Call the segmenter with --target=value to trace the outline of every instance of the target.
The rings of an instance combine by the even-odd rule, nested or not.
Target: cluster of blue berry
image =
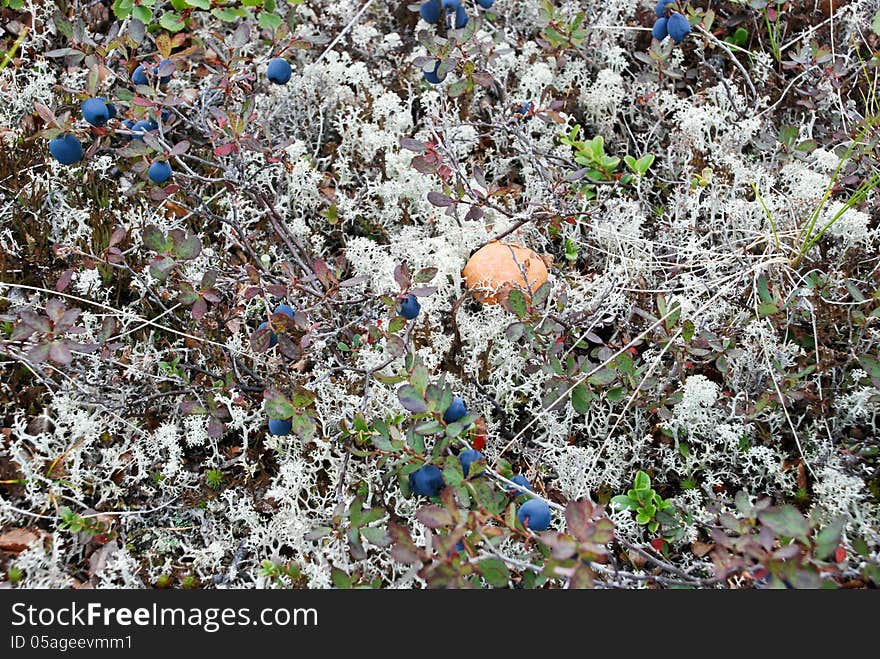
[[[652,36],[660,42],[668,36],[677,44],[681,43],[691,31],[691,26],[687,18],[679,12],[675,11],[676,3],[674,0],[659,0],[656,5],[655,12],[657,16],[652,29]]]
[[[169,59],[163,59],[158,65],[145,68],[143,64],[138,65],[131,74],[131,82],[136,86],[167,85],[171,80],[176,65]],[[93,127],[104,128],[110,120],[117,118],[117,108],[104,97],[89,97],[81,103],[80,109],[83,119]],[[49,141],[49,154],[63,165],[71,165],[81,160],[84,154],[82,145],[75,135],[67,131]],[[155,117],[150,116],[137,121],[130,119],[121,120],[121,124],[126,130],[123,134],[127,139],[143,140],[145,134],[157,130],[159,125]],[[281,58],[274,58],[269,61],[266,74],[269,81],[275,84],[285,84],[290,80],[292,71],[289,63]],[[153,161],[147,171],[148,178],[156,184],[162,185],[172,177],[172,169],[167,160],[161,158]],[[166,123],[171,117],[171,111],[166,108],[161,111],[161,120]]]
[[[426,0],[420,4],[419,12],[422,19],[431,24],[438,24],[443,18],[451,28],[462,29],[467,25],[469,18],[465,7],[461,0]],[[424,79],[432,84],[440,84],[444,78],[440,76],[439,69],[442,60],[435,60],[433,69],[423,71]],[[477,4],[484,9],[490,9],[494,4],[495,0],[476,0]]]

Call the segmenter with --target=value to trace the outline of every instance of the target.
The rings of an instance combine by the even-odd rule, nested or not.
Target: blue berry
[[[655,12],[658,17],[662,17],[666,16],[670,5],[675,5],[674,0],[659,0],[655,7]]]
[[[269,432],[274,435],[287,435],[291,432],[292,426],[292,422],[289,420],[269,419],[268,424]]]
[[[487,9],[491,8],[494,4],[494,0],[477,0],[477,2],[482,8]]]
[[[408,478],[410,489],[414,495],[421,496],[437,496],[444,485],[441,469],[433,465],[425,465],[416,471],[411,473]]]
[[[454,25],[455,29],[462,29],[467,25],[468,21],[468,16],[466,10],[464,6],[459,5],[457,9],[456,9]]]
[[[145,69],[142,65],[138,65],[131,75],[132,82],[136,85],[147,85],[148,81]]]
[[[419,12],[421,17],[425,22],[433,24],[439,22],[441,11],[441,5],[440,0],[428,0],[421,4]]]
[[[106,106],[108,113],[110,119],[115,118],[117,115],[117,110],[114,104],[107,102]]]
[[[464,541],[462,538],[454,547],[455,551],[456,551],[460,552],[465,550],[465,546]]]
[[[530,491],[532,491],[532,487],[528,480],[523,474],[518,474],[509,479],[514,483]],[[506,491],[513,493],[518,496],[523,493],[522,491],[512,487],[508,486]]]
[[[455,422],[467,415],[468,411],[465,402],[461,397],[455,396],[450,405],[444,413],[443,418],[444,422],[449,423]]]
[[[104,126],[110,117],[109,111],[105,99],[99,97],[97,98],[89,98],[82,102],[81,107],[81,112],[84,119],[90,124],[94,126]]]
[[[275,332],[270,330],[270,348],[275,346],[277,343],[277,337]],[[268,329],[269,325],[267,321],[263,321],[258,327],[258,330]]]
[[[450,14],[458,10],[461,6],[461,0],[442,0],[442,4],[448,14]]]
[[[416,297],[411,294],[407,294],[402,300],[400,304],[401,310],[401,315],[408,320],[413,320],[419,315],[420,309],[420,305]]]
[[[292,72],[290,64],[285,60],[281,58],[274,58],[269,61],[267,68],[267,77],[269,81],[275,84],[285,84],[290,80]]]
[[[433,70],[429,71],[427,70],[423,70],[423,73],[425,80],[434,85],[439,84],[443,81],[438,75],[438,71],[441,61],[436,59]]]
[[[518,519],[523,526],[533,531],[541,531],[545,530],[549,527],[551,519],[550,509],[547,503],[542,500],[533,498],[521,505],[517,513]]]
[[[287,316],[292,320],[294,319],[294,309],[290,305],[284,304],[280,304],[274,309],[273,314],[283,314]]]
[[[669,35],[675,43],[680,44],[691,31],[691,27],[687,18],[683,14],[677,13],[672,13],[667,22],[667,29]]]
[[[144,120],[140,120],[135,123],[131,128],[131,130],[137,133],[145,133],[154,130],[151,122]],[[143,135],[133,135],[131,139],[136,139],[143,140]]]
[[[171,118],[172,114],[170,109],[168,108],[163,108],[161,111],[161,121],[166,122]]]
[[[82,159],[83,155],[83,148],[77,139],[71,133],[66,133],[53,138],[49,143],[49,152],[57,161],[64,165],[70,165]]]
[[[461,452],[459,455],[459,460],[462,467],[464,477],[467,478],[472,464],[477,461],[484,458],[483,454],[476,450],[470,449]]]
[[[171,177],[172,171],[170,165],[165,161],[159,161],[157,160],[151,164],[148,170],[148,176],[150,180],[157,184],[163,184]]]
[[[656,19],[652,29],[652,37],[656,40],[661,41],[667,36],[668,32],[667,27],[668,19],[665,17],[661,17]]]

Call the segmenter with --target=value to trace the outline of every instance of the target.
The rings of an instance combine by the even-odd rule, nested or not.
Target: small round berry
[[[421,4],[419,12],[421,17],[425,22],[433,24],[439,21],[441,13],[441,4],[440,0],[427,0]]]
[[[171,177],[172,173],[170,165],[165,161],[157,160],[151,164],[148,170],[148,176],[150,180],[157,184],[163,184]]]
[[[425,465],[409,475],[408,479],[410,489],[414,495],[421,496],[437,496],[444,485],[441,469],[433,465]]]
[[[269,419],[268,424],[269,432],[274,435],[282,436],[287,435],[291,432],[292,426],[291,420]]]
[[[456,10],[455,17],[454,25],[455,29],[460,29],[464,28],[467,24],[469,19],[466,11],[465,7],[460,5]]]
[[[98,98],[89,98],[83,101],[81,105],[81,112],[84,119],[91,125],[100,127],[105,125],[109,119],[110,115],[107,104],[104,98],[96,97]]]
[[[517,513],[517,518],[523,526],[533,531],[541,531],[545,530],[549,527],[551,519],[550,509],[547,503],[542,500],[533,498],[521,505]]]
[[[518,474],[509,479],[514,483],[532,492],[532,487],[530,483],[526,477],[522,474]],[[510,486],[507,486],[507,491],[516,495],[517,496],[523,494],[522,490],[519,490]]]
[[[83,155],[83,150],[82,146],[75,136],[69,133],[65,133],[54,138],[49,142],[49,151],[53,158],[64,165],[70,165],[82,159]]]
[[[151,122],[144,120],[140,120],[135,123],[131,128],[132,131],[136,133],[141,133],[140,135],[136,135],[132,136],[132,139],[136,139],[143,140],[143,134],[154,130]]]
[[[270,348],[275,346],[277,343],[277,336],[274,331],[270,331]],[[263,321],[257,328],[259,330],[268,329],[269,325],[267,321]]]
[[[432,84],[436,85],[441,83],[442,79],[439,77],[438,72],[440,65],[441,61],[436,59],[432,70],[423,70],[423,74],[426,81]]]
[[[460,397],[454,395],[452,402],[443,415],[443,419],[447,424],[455,422],[467,415],[468,411],[464,400]]]
[[[138,65],[134,70],[131,76],[132,82],[136,85],[149,85],[145,69],[142,65]]]
[[[657,18],[652,28],[652,37],[660,41],[666,38],[668,32],[667,28],[668,20],[666,17]]]
[[[670,15],[667,22],[667,30],[669,35],[676,44],[680,44],[691,31],[691,26],[687,18],[682,14],[675,12]]]
[[[294,315],[295,311],[290,305],[284,304],[280,304],[273,310],[273,315],[278,314],[283,314],[287,316],[292,320],[294,319]]]
[[[675,4],[674,0],[659,0],[655,7],[655,12],[658,17],[665,17],[669,10],[670,6],[674,6]]]
[[[484,459],[484,456],[481,452],[471,449],[460,452],[459,456],[459,460],[462,467],[464,477],[467,478],[472,464],[479,460]]]
[[[272,58],[267,65],[267,77],[269,81],[275,84],[285,84],[291,79],[292,71],[290,64],[284,58]]]
[[[412,294],[408,294],[402,299],[400,304],[401,310],[401,315],[408,320],[413,320],[420,314],[420,305],[416,297]]]

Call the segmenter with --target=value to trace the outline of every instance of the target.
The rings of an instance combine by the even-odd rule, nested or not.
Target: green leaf
[[[464,431],[464,425],[460,422],[454,422],[446,425],[446,437],[452,438],[457,437]]]
[[[270,387],[264,390],[265,405],[267,416],[272,419],[290,419],[296,412],[296,408],[290,400],[282,393],[276,389]]]
[[[274,31],[283,23],[283,20],[278,16],[272,13],[265,12],[261,12],[258,17],[258,24],[262,27]]]
[[[331,578],[336,588],[341,589],[350,589],[352,584],[351,579],[348,575],[338,568],[334,568],[331,574]]]
[[[122,20],[129,17],[132,13],[134,5],[134,0],[116,0],[113,4],[113,12],[117,19]]]
[[[635,476],[633,488],[638,493],[647,492],[651,489],[651,483],[649,475],[646,472],[639,470]]]
[[[156,225],[149,225],[144,230],[142,236],[143,243],[151,250],[161,253],[166,253],[171,250],[172,245],[171,241],[167,239],[161,230]]]
[[[874,15],[872,22],[872,30],[876,35],[880,36],[880,10]]]
[[[415,427],[415,432],[421,435],[432,435],[444,429],[442,425],[437,421],[432,419],[420,424]]]
[[[388,327],[388,331],[393,334],[398,332],[405,327],[406,323],[406,319],[401,316],[395,316],[389,323]]]
[[[149,265],[149,272],[152,277],[160,281],[164,281],[176,264],[174,260],[164,254],[152,259]]]
[[[449,85],[447,92],[450,97],[457,97],[462,95],[466,93],[468,89],[468,83],[467,79],[461,79]]]
[[[804,539],[809,531],[809,524],[806,518],[794,507],[786,504],[786,505],[771,507],[759,512],[758,517],[761,522],[768,527],[778,535],[793,538]]]
[[[216,8],[211,10],[212,14],[219,19],[225,22],[234,22],[238,20],[239,16],[237,13],[229,9],[220,9]]]
[[[772,303],[761,303],[758,307],[758,313],[759,317],[763,318],[769,316],[778,312],[779,310],[777,306]]]
[[[412,370],[410,377],[410,382],[412,386],[419,395],[424,399],[428,383],[428,370],[420,361],[415,364]]]
[[[177,32],[181,30],[185,27],[185,23],[179,15],[173,12],[165,12],[161,17],[159,23],[161,27],[171,32]]]
[[[613,369],[605,368],[592,375],[587,379],[589,383],[595,386],[605,386],[615,381],[617,377],[617,373]]]
[[[874,356],[863,354],[858,357],[860,364],[870,377],[876,379],[880,379],[880,362]]]
[[[629,496],[625,495],[618,495],[613,497],[610,501],[611,506],[620,510],[635,509],[635,503]]]
[[[201,252],[202,247],[199,239],[195,234],[176,229],[171,231],[169,237],[173,245],[172,252],[178,259],[189,260],[196,258]]]
[[[685,320],[682,326],[682,336],[685,342],[690,342],[693,337],[695,332],[695,328],[694,323],[690,320]]]
[[[316,398],[316,394],[302,387],[298,386],[295,389],[292,399],[292,403],[299,408],[307,408],[313,403]]]
[[[424,413],[428,409],[425,400],[413,386],[409,384],[403,384],[397,391],[398,398],[405,409],[416,414]]]
[[[832,557],[840,543],[843,529],[845,525],[845,517],[837,517],[827,526],[818,533],[815,538],[815,555],[822,560],[827,560]]]
[[[153,15],[153,11],[150,8],[140,5],[133,8],[131,12],[132,17],[137,19],[144,23],[145,25],[150,23]]]
[[[571,399],[572,407],[578,414],[586,414],[589,409],[589,404],[592,397],[592,393],[584,383],[580,383],[572,389]]]
[[[509,580],[510,576],[509,571],[505,563],[499,559],[489,558],[481,561],[477,564],[477,568],[480,573],[488,584],[495,587],[505,587],[509,585]]]
[[[370,527],[366,528],[362,528],[361,533],[362,537],[372,544],[379,547],[387,547],[391,541],[385,529],[377,527]]]
[[[528,315],[527,308],[527,304],[525,296],[519,289],[514,288],[509,293],[507,301],[511,309],[519,319],[523,319]]]
[[[211,9],[211,0],[185,0],[187,5],[191,7],[202,9],[207,11]]]

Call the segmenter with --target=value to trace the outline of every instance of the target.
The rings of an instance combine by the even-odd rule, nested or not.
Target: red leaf
[[[477,435],[473,441],[473,448],[478,451],[483,451],[486,445],[486,435]]]
[[[207,304],[204,298],[200,296],[193,305],[192,310],[192,315],[195,320],[198,321],[202,319],[207,311]]]
[[[650,541],[651,546],[658,552],[662,552],[662,551],[667,541],[662,538],[656,538]]]
[[[215,156],[227,156],[235,150],[235,144],[231,143],[226,144],[215,147],[214,152]]]
[[[840,563],[844,562],[846,559],[846,552],[845,548],[840,544],[835,551],[835,562]]]
[[[55,287],[57,292],[61,292],[65,290],[69,285],[72,279],[74,273],[74,269],[66,269],[62,274],[57,281]]]

